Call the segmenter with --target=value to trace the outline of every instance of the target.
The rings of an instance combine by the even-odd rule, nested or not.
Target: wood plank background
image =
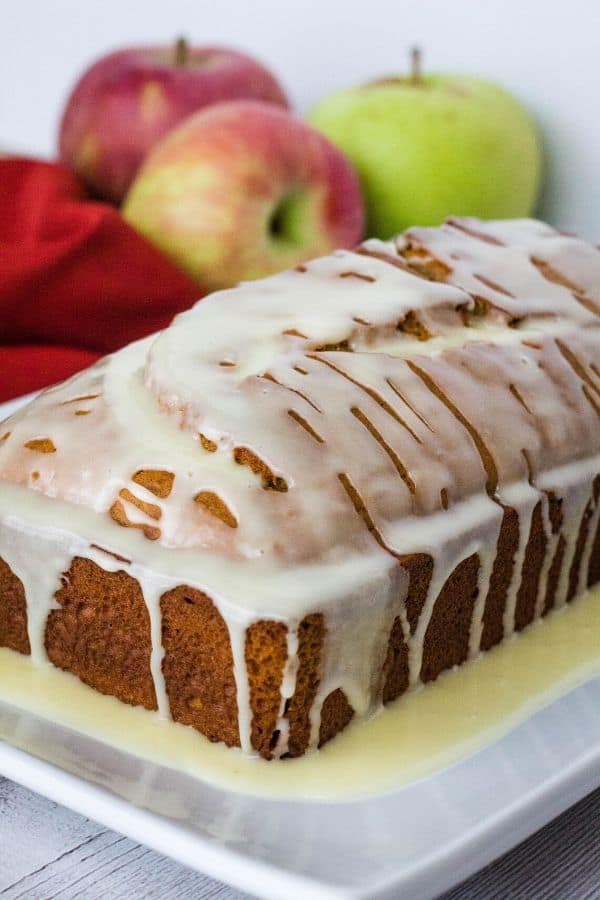
[[[4,900],[149,900],[246,900],[251,896],[242,894],[176,863],[5,779],[0,779],[0,897]],[[444,896],[445,900],[600,900],[600,794],[598,790],[512,851]]]

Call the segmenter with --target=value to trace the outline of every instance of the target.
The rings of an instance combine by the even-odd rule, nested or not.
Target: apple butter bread
[[[0,645],[72,673],[93,689],[191,726],[208,738],[268,759],[303,755],[391,700],[488,650],[600,581],[600,250],[534,220],[486,222],[453,218],[438,228],[414,228],[391,242],[372,240],[275,276],[210,295],[160,334],[131,345],[36,399],[0,425]]]

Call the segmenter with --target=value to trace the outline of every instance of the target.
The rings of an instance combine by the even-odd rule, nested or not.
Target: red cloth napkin
[[[22,159],[1,159],[0,164],[0,402],[63,379],[96,360],[100,356],[166,326],[175,314],[185,309],[201,296],[200,288],[125,222],[116,208],[89,199],[79,179],[64,166]]]

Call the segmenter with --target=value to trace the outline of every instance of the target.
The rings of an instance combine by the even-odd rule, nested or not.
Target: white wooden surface
[[[168,900],[243,900],[247,897],[199,874],[190,871],[166,858],[36,795],[0,777],[0,897],[4,900],[143,900],[150,898]],[[446,895],[446,900],[600,900],[600,789],[510,853]]]

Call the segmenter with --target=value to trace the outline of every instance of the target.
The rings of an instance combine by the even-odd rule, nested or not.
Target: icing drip
[[[478,591],[472,617],[469,638],[469,644],[468,659],[474,659],[479,655],[483,630],[483,617],[496,555],[496,550],[502,522],[502,516],[498,514],[496,522],[496,541],[480,542],[476,550],[480,563],[478,575]]]
[[[566,546],[553,608],[564,606],[568,598],[570,575],[575,556],[579,530],[586,507],[592,496],[594,480],[598,473],[598,467],[591,461],[580,466],[575,479],[572,472],[566,481],[557,477],[557,473],[546,473],[541,482],[563,499],[563,515],[564,523],[562,531]],[[589,565],[589,556],[584,553],[580,564],[577,585],[577,593],[581,593],[585,588],[584,584]],[[587,540],[590,551],[595,531],[596,516],[594,516]]]
[[[547,593],[549,586],[549,577],[552,564],[560,539],[560,532],[558,528],[554,534],[554,530],[550,510],[550,506],[549,497],[547,492],[541,492],[541,497],[544,533],[547,541],[547,547],[540,576],[536,601],[534,611],[534,616],[536,619],[543,615]]]
[[[0,530],[0,557],[6,562],[23,585],[27,601],[27,628],[32,660],[36,665],[48,664],[44,640],[46,623],[50,610],[56,607],[54,596],[60,586],[62,573],[67,570],[71,559],[68,541],[42,530],[33,529],[30,536],[34,544],[20,540],[20,533],[18,529],[18,519],[9,515],[3,522],[3,526]],[[32,550],[34,546],[35,561],[32,566]]]
[[[580,596],[587,588],[587,575],[590,565],[595,535],[600,524],[600,504],[596,501],[594,510],[586,540],[585,547],[582,557],[581,564],[579,568],[577,584],[575,596]]]
[[[519,539],[517,551],[514,557],[510,584],[507,593],[503,621],[503,631],[505,640],[515,632],[515,618],[518,593],[521,583],[526,550],[532,523],[533,512],[540,499],[540,493],[531,486],[523,484],[506,491],[506,501],[509,506],[519,504]]]
[[[253,752],[250,737],[250,728],[252,717],[252,711],[250,707],[248,678],[245,653],[246,628],[249,622],[236,620],[230,616],[224,616],[228,628],[233,658],[233,668],[237,694],[238,724],[240,745],[243,751],[249,754]],[[221,608],[217,603],[217,607],[223,616]]]
[[[281,701],[275,730],[278,734],[277,742],[274,751],[274,757],[284,756],[289,750],[289,721],[286,715],[287,702],[293,697],[296,686],[298,667],[298,637],[297,626],[288,630],[286,635],[287,647],[287,658],[283,674],[280,690]]]
[[[327,697],[336,689],[342,690],[357,716],[365,716],[381,707],[381,675],[386,654],[388,638],[395,616],[408,588],[408,577],[404,570],[397,568],[390,573],[388,579],[374,581],[357,589],[340,603],[328,609],[326,620],[326,634],[319,687],[310,713],[311,731],[309,747],[314,750],[318,745],[322,706]]]
[[[164,675],[161,597],[172,589],[186,584],[209,597],[227,625],[233,662],[241,748],[250,754],[252,713],[245,652],[248,626],[263,619],[285,623],[287,651],[276,713],[276,757],[289,751],[288,704],[298,686],[298,625],[312,612],[324,615],[324,636],[315,697],[310,710],[310,749],[319,746],[322,705],[339,690],[358,718],[381,706],[383,672],[391,630],[399,620],[407,649],[409,687],[420,685],[425,643],[443,587],[458,567],[476,557],[477,579],[466,656],[480,653],[486,606],[505,509],[517,513],[518,533],[502,618],[504,638],[516,631],[529,536],[543,542],[533,617],[543,615],[557,553],[564,554],[552,604],[557,608],[584,590],[600,513],[594,478],[599,474],[600,417],[600,254],[597,249],[534,221],[484,223],[454,219],[439,229],[413,229],[393,242],[369,241],[355,252],[341,251],[295,270],[208,297],[158,335],[136,343],[43,395],[4,423],[0,432],[0,556],[24,586],[32,660],[45,663],[44,630],[60,581],[77,554],[112,572],[124,571],[138,582],[148,611],[151,642],[150,668],[160,717],[171,715]],[[406,607],[410,581],[406,561],[412,554],[432,558],[432,572],[413,632]]]

